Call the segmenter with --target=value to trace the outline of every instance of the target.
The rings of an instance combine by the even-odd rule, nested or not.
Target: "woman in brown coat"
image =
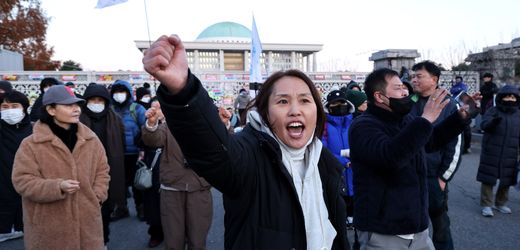
[[[14,188],[22,197],[25,236],[24,237],[25,248],[29,250],[34,249],[103,249],[103,234],[101,218],[101,203],[106,200],[109,178],[107,161],[104,149],[101,143],[94,133],[79,121],[81,110],[79,105],[83,100],[75,97],[74,93],[62,85],[58,85],[50,88],[43,97],[43,104],[42,117],[34,126],[32,135],[24,139],[15,157],[12,176]]]
[[[142,139],[145,145],[151,147],[163,148],[160,165],[160,207],[161,221],[164,233],[165,249],[185,249],[185,245],[188,245],[188,249],[205,249],[207,236],[212,220],[212,200],[209,183],[184,164],[185,160],[181,150],[177,142],[169,130],[165,122],[160,123],[164,118],[161,111],[159,102],[155,101],[150,109],[146,113],[147,120],[142,130]]]

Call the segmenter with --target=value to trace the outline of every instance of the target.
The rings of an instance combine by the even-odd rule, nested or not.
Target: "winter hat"
[[[367,101],[367,96],[364,92],[355,90],[351,90],[347,92],[346,96],[347,100],[351,102],[357,110],[357,108],[365,102]]]
[[[71,87],[69,86],[74,86],[74,83],[69,81],[70,82],[66,82],[65,85],[66,86]]]
[[[129,93],[129,91],[127,87],[125,85],[121,84],[113,84],[111,88],[111,94],[112,94],[116,92],[125,92]]]
[[[141,98],[145,95],[149,95],[151,94],[149,89],[148,89],[144,87],[141,87],[136,89],[136,98],[137,100],[141,100]]]
[[[346,102],[348,101],[345,93],[339,90],[332,90],[327,96],[327,105],[330,103],[337,101],[341,101]]]
[[[76,97],[74,92],[69,88],[64,86],[65,85],[55,85],[53,86],[52,86],[45,92],[43,96],[42,101],[43,106],[45,106],[51,104],[64,104],[83,103],[86,101],[84,100]]]
[[[13,90],[12,84],[8,81],[0,81],[0,89],[4,90],[6,92],[11,92],[9,91]]]
[[[497,94],[496,99],[497,103],[501,102],[503,97],[504,97],[511,94],[515,96],[517,100],[517,103],[520,102],[520,94],[519,89],[511,85],[505,85],[505,86],[501,88]]]
[[[30,104],[28,98],[22,93],[18,91],[14,90],[7,92],[3,99],[5,102],[12,103],[20,103],[22,106],[25,114],[27,114],[27,110]]]
[[[93,97],[100,97],[104,99],[105,99],[106,104],[109,104],[110,102],[110,95],[108,91],[103,85],[93,83],[95,84],[89,84],[89,85],[86,89],[83,96],[85,100],[87,100]]]
[[[486,72],[483,76],[483,78],[488,77],[493,78],[494,77],[493,74],[492,74],[488,72]]]
[[[54,86],[55,85],[59,85],[63,83],[59,82],[56,78],[51,77],[47,77],[47,78],[42,79],[40,83],[40,89],[43,94],[43,89],[46,87]]]
[[[347,86],[348,89],[351,90],[355,87],[359,88],[361,91],[361,89],[360,85],[356,82],[352,80],[351,80]]]

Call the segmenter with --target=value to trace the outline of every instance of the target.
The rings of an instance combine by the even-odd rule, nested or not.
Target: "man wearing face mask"
[[[327,102],[325,106],[327,108],[328,112],[323,135],[321,139],[324,147],[328,148],[338,160],[344,168],[343,174],[345,183],[347,188],[344,195],[347,208],[347,225],[352,224],[353,212],[353,199],[352,170],[350,166],[350,159],[348,137],[348,130],[352,122],[354,109],[353,104],[347,100],[346,94],[340,90],[332,90],[327,96]]]
[[[445,249],[449,250],[454,248],[450,230],[450,221],[447,213],[448,209],[448,183],[452,178],[460,165],[463,146],[463,139],[461,133],[439,150],[426,155],[427,172],[428,182],[429,214],[433,229],[432,238],[435,248],[439,250]],[[411,113],[417,116],[421,115],[430,96],[434,94],[438,86],[438,82],[442,71],[432,61],[424,61],[414,65],[411,69],[415,72],[412,77],[412,85],[416,94],[417,101],[412,110]],[[447,98],[448,103],[442,111],[437,119],[433,124],[434,126],[440,123],[454,113],[456,113],[458,108],[455,100],[451,98]]]
[[[104,147],[110,169],[110,180],[107,201],[102,204],[102,215],[104,234],[104,243],[107,244],[109,240],[109,229],[110,215],[115,207],[127,207],[126,196],[125,170],[124,167],[124,139],[124,126],[122,120],[114,111],[111,107],[110,100],[110,95],[107,89],[103,85],[97,84],[90,84],[84,92],[84,98],[88,104],[82,107],[83,110],[80,117],[80,121],[91,129],[97,135]]]
[[[432,152],[440,149],[460,134],[469,120],[469,114],[463,109],[454,113],[435,126],[433,124],[449,101],[444,99],[448,92],[444,89],[437,89],[429,98],[420,117],[409,113],[414,103],[400,79],[398,73],[390,69],[385,68],[374,71],[367,76],[364,89],[367,95],[368,107],[364,114],[354,119],[349,131],[349,142],[354,181],[354,226],[358,229],[361,249],[435,249],[428,233],[428,196],[427,173],[425,157],[426,152]]]
[[[1,118],[0,123],[0,242],[11,239],[17,238],[23,236],[23,226],[21,197],[15,190],[13,186],[11,176],[13,168],[14,157],[20,145],[21,141],[32,133],[32,126],[27,111],[29,105],[29,101],[23,93],[13,90],[4,94],[0,107]]]
[[[151,94],[149,89],[144,87],[141,87],[136,89],[136,102],[141,105],[147,110],[151,107]]]
[[[125,134],[125,160],[124,158],[126,182],[127,187],[132,187],[132,191],[136,209],[139,219],[144,220],[143,196],[142,191],[133,187],[133,182],[137,168],[136,163],[139,157],[140,151],[139,145],[141,130],[145,123],[145,108],[141,105],[134,102],[132,94],[132,88],[128,82],[121,80],[116,80],[112,86],[110,92],[114,109],[123,121]],[[112,219],[115,220],[128,216],[128,208],[117,206],[112,215]]]
[[[484,115],[480,124],[481,128],[484,132],[481,154],[477,177],[477,181],[481,182],[480,203],[482,207],[482,215],[486,217],[493,217],[494,215],[492,208],[504,214],[512,214],[511,210],[507,205],[509,188],[517,182],[517,175],[518,157],[520,149],[520,111],[518,110],[520,105],[520,93],[517,88],[511,85],[506,85],[498,91],[496,98],[496,106],[488,109]],[[495,198],[493,196],[493,187],[497,185]]]
[[[39,96],[35,101],[31,109],[30,114],[30,118],[31,122],[36,122],[40,118],[42,103],[42,99],[45,92],[52,86],[62,84],[62,83],[57,80],[58,79],[51,77],[47,77],[49,78],[44,78],[40,83],[40,94]]]

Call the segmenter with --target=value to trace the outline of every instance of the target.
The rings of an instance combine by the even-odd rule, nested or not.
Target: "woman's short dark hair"
[[[19,103],[22,105],[24,113],[27,114],[28,114],[27,110],[30,105],[29,102],[28,98],[22,93],[18,91],[14,90],[11,91],[6,93],[3,101],[7,103]]]
[[[261,117],[266,123],[271,130],[272,130],[271,124],[268,123],[269,98],[273,91],[275,83],[279,81],[282,77],[295,77],[301,79],[309,88],[312,96],[317,108],[317,117],[315,133],[314,133],[319,139],[323,132],[324,126],[326,119],[324,110],[319,93],[311,79],[304,73],[298,70],[292,69],[285,71],[280,71],[276,72],[269,76],[266,80],[262,85],[254,101],[254,106]]]
[[[53,123],[54,122],[54,118],[48,112],[46,107],[49,106],[53,107],[54,109],[56,106],[56,104],[49,104],[41,107],[41,111],[39,121],[40,119],[40,122],[47,124]]]

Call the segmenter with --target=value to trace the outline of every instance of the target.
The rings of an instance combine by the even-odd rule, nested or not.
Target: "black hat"
[[[66,82],[65,85],[66,86],[74,86],[74,83],[69,81],[70,82]]]
[[[329,93],[327,96],[327,107],[328,105],[328,104],[339,100],[342,101],[346,102],[348,101],[347,98],[346,93],[343,92],[339,90],[334,90],[330,92]]]
[[[141,87],[136,89],[136,98],[137,100],[141,100],[141,98],[145,95],[149,95],[151,94],[149,89],[148,89],[144,87]]]
[[[42,79],[40,83],[40,88],[42,94],[45,87],[55,86],[53,85],[58,85],[63,84],[55,78],[51,77],[47,77],[47,78]]]
[[[0,89],[5,90],[3,91],[8,92],[12,90],[13,89],[12,84],[8,81],[0,81]]]
[[[350,91],[351,90],[356,87],[360,89],[358,90],[361,90],[361,88],[359,84],[353,80],[352,80],[348,83],[347,87]]]
[[[493,78],[494,77],[493,74],[492,74],[488,72],[486,72],[483,76],[483,78],[488,77]]]
[[[86,101],[87,100],[93,97],[100,97],[104,99],[107,104],[110,103],[110,95],[106,87],[100,84],[90,83],[92,84],[89,84],[84,93],[83,97]]]

